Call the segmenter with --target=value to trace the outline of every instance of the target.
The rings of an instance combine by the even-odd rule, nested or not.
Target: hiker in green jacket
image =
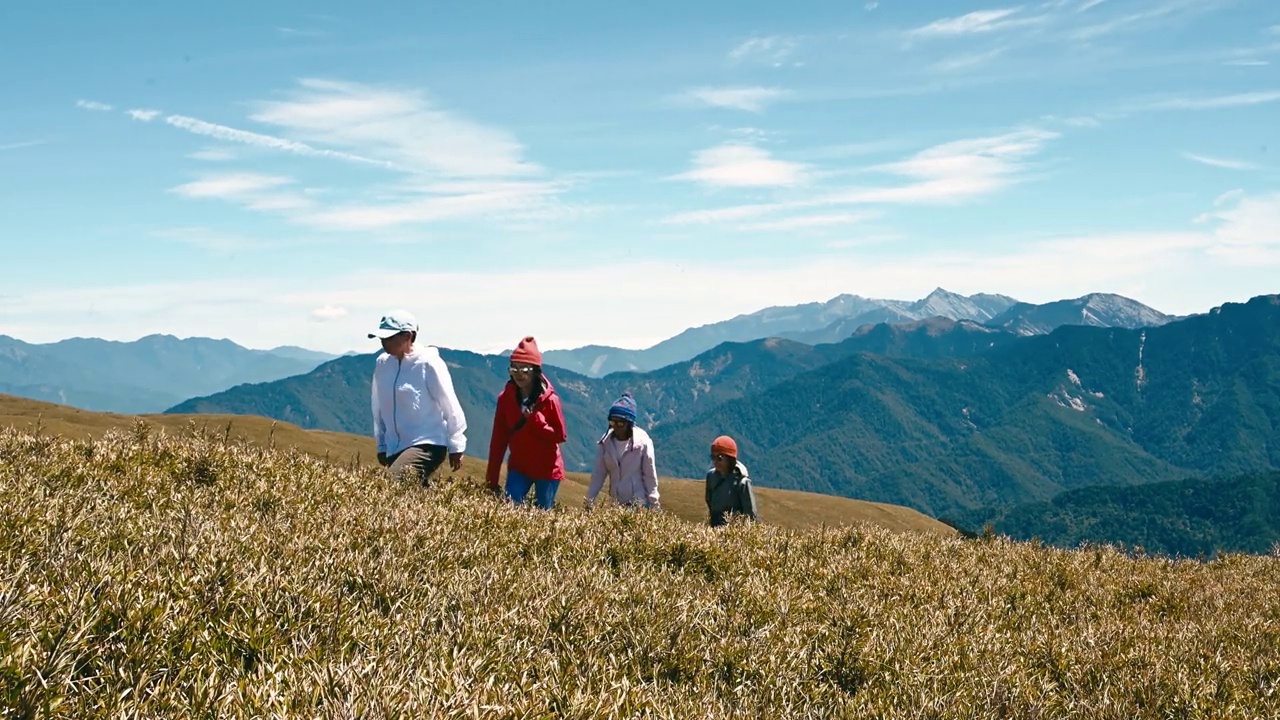
[[[712,528],[725,525],[732,515],[742,515],[754,521],[759,519],[754,495],[747,467],[738,460],[738,449],[735,441],[726,435],[715,438],[711,446],[711,457],[714,464],[705,477],[705,495]]]

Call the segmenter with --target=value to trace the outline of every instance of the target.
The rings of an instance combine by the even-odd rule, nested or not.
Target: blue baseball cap
[[[382,317],[376,330],[368,334],[369,338],[386,339],[402,332],[415,332],[419,329],[416,320],[412,314],[405,310],[397,309],[389,312]]]

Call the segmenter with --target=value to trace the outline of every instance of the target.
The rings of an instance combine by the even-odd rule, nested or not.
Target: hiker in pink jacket
[[[599,441],[596,462],[586,497],[585,506],[588,510],[593,507],[607,477],[610,482],[609,496],[618,504],[658,510],[660,506],[653,443],[645,431],[635,426],[636,416],[636,404],[629,392],[625,394],[610,407],[608,418],[610,428]]]

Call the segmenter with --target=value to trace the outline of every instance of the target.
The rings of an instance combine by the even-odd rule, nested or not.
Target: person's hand
[[[493,485],[488,485],[487,487],[488,491],[496,497],[502,497],[502,489],[500,485],[495,484]]]
[[[380,465],[384,467],[388,466],[391,464],[385,452],[377,452],[377,460]]]
[[[593,509],[594,505],[594,500],[590,499],[586,499],[584,502],[584,510],[589,511]]]
[[[462,463],[463,453],[459,452],[457,453],[449,453],[449,464],[452,471],[458,471],[461,467]]]

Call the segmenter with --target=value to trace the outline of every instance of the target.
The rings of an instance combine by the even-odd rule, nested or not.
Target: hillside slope
[[[207,431],[263,447],[289,448],[342,465],[376,468],[375,451],[371,438],[344,433],[310,430],[261,417],[233,415],[155,415],[133,416],[93,412],[14,397],[0,395],[0,426],[82,440],[104,437],[109,432],[131,430],[138,421],[176,435]],[[950,536],[956,532],[949,526],[912,509],[890,504],[867,502],[798,491],[759,488],[757,498],[765,524],[796,529],[869,522],[894,531],[922,532]],[[702,480],[688,480],[663,477],[659,482],[664,510],[692,523],[703,523],[707,520]],[[562,506],[581,508],[590,479],[587,474],[568,473],[557,499]],[[468,457],[456,478],[466,482],[481,483],[484,476],[485,462]]]
[[[87,444],[0,429],[0,679],[0,713],[7,717],[91,720],[124,717],[557,717],[901,717],[1246,718],[1274,716],[1280,691],[1280,585],[1274,558],[1229,557],[1207,564],[1134,558],[1106,548],[1071,553],[1022,544],[894,533],[868,525],[803,533],[744,523],[717,530],[681,522],[669,514],[620,511],[544,513],[506,507],[465,481],[424,492],[365,468],[342,469],[300,454],[270,451],[199,435],[175,440],[140,431]]]

